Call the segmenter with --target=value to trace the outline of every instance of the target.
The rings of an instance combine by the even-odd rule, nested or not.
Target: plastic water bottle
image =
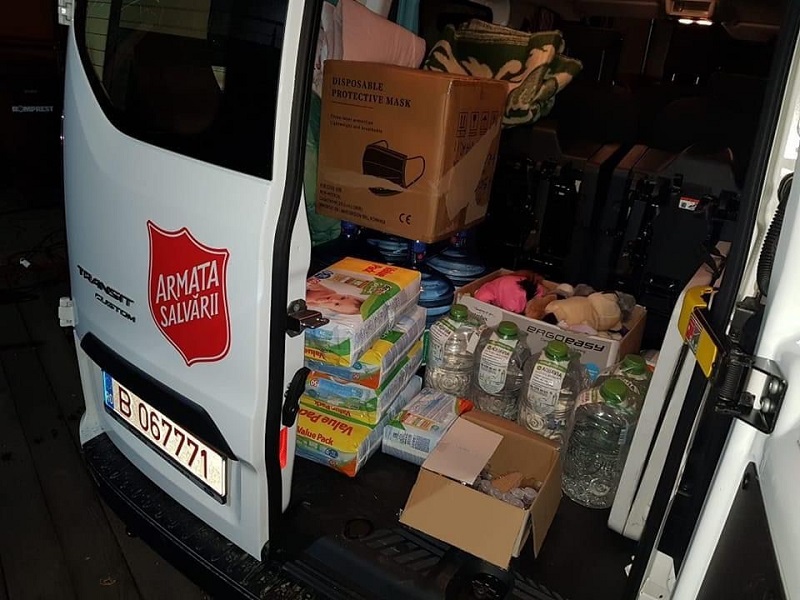
[[[431,267],[426,263],[427,244],[419,241],[413,241],[410,246],[409,263],[410,268],[420,271],[421,275],[421,290],[418,304],[426,309],[427,313],[426,320],[426,329],[430,328],[432,324],[448,313],[455,297],[455,289],[453,285],[447,278]]]
[[[448,315],[435,322],[430,328],[427,364],[425,379],[425,386],[458,396],[467,396],[469,392],[472,376],[475,349],[479,340],[483,324],[479,318],[470,314],[466,306],[460,304],[456,304],[451,307]]]
[[[523,375],[523,385],[520,393],[518,422],[524,427],[549,439],[555,440],[562,446],[566,441],[568,429],[572,421],[573,411],[578,395],[581,390],[582,376],[580,363],[575,355],[571,354],[567,345],[560,341],[550,341],[542,351],[531,356],[525,363]]]
[[[574,501],[589,508],[607,508],[612,505],[638,417],[640,405],[631,401],[629,389],[621,379],[611,377],[598,386],[585,390],[580,395],[575,413],[574,426],[568,441],[564,461],[562,488],[565,494]]]
[[[366,243],[376,249],[382,256],[385,263],[393,265],[405,264],[408,259],[410,245],[410,241],[406,239],[373,231],[370,231],[366,236]]]
[[[525,341],[520,335],[517,325],[509,321],[503,321],[494,329],[487,329],[482,335],[475,352],[473,378],[471,386],[470,398],[479,409],[512,420],[517,420],[518,410],[519,392],[522,386],[523,374],[523,365],[530,355],[530,351]]]
[[[457,287],[466,285],[488,273],[488,269],[484,261],[470,251],[467,244],[468,234],[465,230],[455,234],[451,239],[451,244],[440,253],[428,259],[428,264],[433,268],[444,275]]]
[[[622,381],[629,390],[628,403],[640,405],[644,402],[652,375],[644,358],[637,354],[628,354],[618,363],[601,373],[596,380],[594,385],[599,386],[605,381],[611,378],[616,378]]]

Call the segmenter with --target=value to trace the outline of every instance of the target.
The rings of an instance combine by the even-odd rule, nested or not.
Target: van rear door
[[[186,508],[253,556],[260,557],[273,523],[289,500],[294,442],[292,429],[280,426],[283,389],[302,364],[302,337],[288,338],[284,332],[288,302],[303,297],[310,247],[304,213],[298,219],[303,141],[291,124],[305,122],[302,93],[306,77],[297,69],[299,40],[312,38],[301,27],[306,9],[313,12],[315,4],[274,0],[80,0],[69,39],[64,121],[66,207],[72,290],[76,314],[75,331],[87,410],[81,425],[82,443],[105,434],[139,470]]]

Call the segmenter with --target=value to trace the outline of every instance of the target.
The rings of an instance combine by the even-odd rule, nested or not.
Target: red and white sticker
[[[700,203],[700,200],[698,199],[686,196],[682,196],[679,201],[679,208],[685,210],[691,211],[695,211]]]
[[[159,330],[181,355],[188,366],[201,362],[219,361],[227,355],[230,347],[231,330],[227,294],[227,266],[230,252],[226,249],[210,247],[198,241],[186,227],[176,231],[166,231],[148,220],[150,254],[148,296],[151,314]]]

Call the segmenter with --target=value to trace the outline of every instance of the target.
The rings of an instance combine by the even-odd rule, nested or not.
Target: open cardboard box
[[[562,330],[557,326],[504,310],[476,299],[472,296],[482,285],[498,277],[512,273],[513,271],[501,269],[460,288],[458,292],[458,302],[468,307],[469,310],[484,318],[488,326],[495,326],[501,321],[505,320],[513,322],[527,334],[527,342],[532,352],[539,352],[552,340],[564,341],[570,348],[581,354],[581,362],[591,371],[595,373],[617,362],[619,357],[639,352],[646,321],[646,308],[637,305],[624,323],[627,332],[621,340],[614,340],[600,336],[594,336]]]
[[[510,472],[520,472],[527,479],[541,481],[539,492],[530,509],[524,510],[487,495],[439,472],[430,469],[433,452],[423,464],[400,519],[402,523],[446,542],[504,569],[508,568],[511,558],[518,556],[526,540],[531,536],[534,553],[538,555],[561,500],[561,464],[557,445],[509,420],[473,409],[459,418],[498,434],[502,437],[488,462],[492,473],[498,475]],[[453,426],[439,443],[444,444],[458,430]],[[450,440],[453,446],[459,446],[459,441]]]

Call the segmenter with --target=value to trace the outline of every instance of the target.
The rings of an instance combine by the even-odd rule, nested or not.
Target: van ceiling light
[[[692,19],[686,18],[682,18],[678,19],[679,24],[687,25],[691,25],[695,23],[696,22]]]
[[[706,19],[700,19],[695,22],[699,25],[705,26],[709,26],[713,25],[713,21]]]
[[[696,20],[700,19],[705,20],[712,20],[716,6],[720,0],[664,0],[663,3],[666,15],[675,18],[680,18]]]

